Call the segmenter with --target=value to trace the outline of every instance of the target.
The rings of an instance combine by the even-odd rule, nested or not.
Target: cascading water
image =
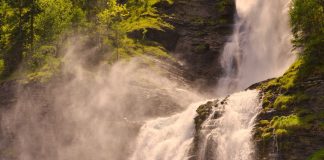
[[[206,146],[200,153],[200,159],[234,160],[247,160],[251,159],[253,152],[253,146],[250,140],[251,138],[251,132],[254,126],[254,120],[260,108],[260,101],[259,92],[255,90],[249,90],[247,91],[239,92],[232,95],[228,97],[214,109],[214,113],[209,118],[202,126],[201,132],[206,140],[202,146]],[[215,114],[222,114],[221,117],[217,117],[213,116]],[[215,143],[213,146],[209,146],[210,142]],[[212,149],[211,153],[207,152]]]
[[[221,60],[221,64],[225,70],[225,74],[223,78],[221,78],[218,84],[217,93],[222,95],[243,89],[254,83],[264,80],[282,75],[295,59],[295,55],[291,52],[292,48],[291,41],[291,34],[289,26],[289,18],[288,14],[289,10],[290,0],[272,0],[268,1],[262,0],[236,0],[237,15],[238,15],[233,35],[229,42],[225,45]]]
[[[291,64],[296,57],[291,53],[292,47],[290,42],[291,36],[289,25],[288,13],[290,0],[236,0],[237,18],[233,34],[231,40],[225,45],[221,60],[221,63],[225,71],[225,75],[219,80],[217,88],[217,95],[224,95],[243,89],[256,82],[281,75]],[[215,118],[215,116],[211,116],[203,123],[201,131],[204,137],[200,145],[199,154],[189,159],[211,160],[215,159],[220,160],[247,160],[252,159],[253,149],[251,142],[251,134],[254,123],[254,119],[258,112],[260,104],[259,100],[258,91],[250,91],[236,93],[227,98],[224,103],[221,118]],[[163,118],[147,122],[142,128],[137,142],[137,146],[132,159],[151,160],[162,160],[166,159],[179,160],[186,159],[185,152],[189,149],[181,147],[188,147],[189,141],[193,141],[193,131],[194,127],[184,123],[192,123],[192,119],[195,115],[191,106],[187,111],[168,118]],[[211,149],[211,155],[209,143],[215,143]],[[221,108],[214,108],[214,112],[218,112]],[[187,120],[182,120],[185,116]]]
[[[231,41],[225,45],[221,63],[225,71],[225,76],[219,80],[217,93],[220,95],[231,93],[238,90],[241,90],[256,82],[281,75],[292,63],[296,57],[291,53],[292,47],[290,42],[291,34],[288,21],[289,0],[274,0],[270,1],[256,0],[236,0],[237,14],[238,14],[237,21]],[[250,141],[254,118],[258,112],[259,104],[257,91],[247,91],[245,92],[237,93],[230,96],[225,107],[223,116],[219,119],[213,119],[212,116],[205,122],[203,126],[209,126],[208,132],[204,134],[206,143],[210,140],[218,145],[213,153],[212,158],[220,160],[247,160],[252,159],[253,151],[253,146]]]
[[[195,107],[201,103],[196,103],[189,106],[187,110],[182,113],[174,115],[170,117],[163,118],[159,118],[148,122],[142,127],[140,133],[138,137],[138,143],[135,151],[130,160],[177,160],[186,159],[186,157],[194,136],[194,120],[187,117],[192,117],[196,116]]]
[[[63,70],[63,78],[52,83],[40,93],[35,93],[22,88],[18,91],[17,102],[13,109],[1,113],[1,134],[16,140],[9,149],[17,153],[14,159],[35,160],[87,160],[91,159],[102,160],[106,159],[121,160],[128,158],[132,160],[172,160],[193,159],[210,160],[214,159],[225,160],[249,160],[253,151],[253,147],[250,142],[253,120],[258,111],[259,101],[258,91],[247,91],[233,94],[220,103],[221,108],[214,107],[214,112],[202,125],[205,141],[199,155],[188,155],[196,133],[193,119],[196,115],[197,103],[184,108],[187,104],[201,100],[200,96],[193,92],[186,91],[178,84],[156,73],[139,63],[125,63],[121,62],[114,65],[107,71],[106,65],[99,66],[96,72],[91,72],[84,66],[88,56],[79,50],[67,53]],[[289,0],[236,0],[238,17],[233,36],[230,42],[226,44],[221,62],[226,74],[219,82],[217,92],[220,96],[242,89],[255,82],[280,75],[290,64],[294,60],[294,56],[289,54],[291,49],[289,28],[287,15]],[[186,110],[169,117],[146,120],[157,116],[166,116],[181,110]],[[215,143],[211,154],[206,155],[210,142]],[[211,116],[221,110],[220,117]],[[140,129],[137,137],[137,133],[142,121],[146,121]],[[132,142],[136,137],[136,142]]]

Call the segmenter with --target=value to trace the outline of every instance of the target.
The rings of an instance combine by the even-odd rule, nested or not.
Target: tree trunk
[[[30,27],[30,45],[31,55],[34,51],[34,18],[35,14],[34,16],[35,12],[35,0],[32,0],[31,11]]]
[[[23,23],[23,0],[19,0],[19,4],[18,8],[19,12],[18,19],[18,32],[16,33],[11,33],[12,45],[6,53],[5,51],[4,58],[4,71],[2,76],[7,77],[11,75],[19,66],[22,61],[23,57],[24,46],[24,42]]]

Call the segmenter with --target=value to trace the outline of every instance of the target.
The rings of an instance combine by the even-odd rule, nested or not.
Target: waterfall
[[[250,85],[257,82],[282,75],[287,68],[293,63],[295,57],[291,51],[292,50],[288,11],[289,11],[290,0],[273,0],[269,1],[259,0],[236,0],[237,16],[234,32],[229,42],[225,45],[221,60],[221,65],[223,66],[225,73],[218,83],[217,90],[217,95],[223,95],[244,89]],[[206,144],[209,140],[216,144],[215,151],[213,151],[212,158],[207,157],[203,159],[232,160],[248,160],[252,159],[253,153],[253,146],[251,143],[251,132],[253,128],[254,120],[257,115],[260,105],[257,91],[246,91],[233,94],[227,99],[224,109],[222,117],[218,119],[213,119],[212,116],[202,126],[210,128],[204,133]],[[202,146],[208,147],[207,144]]]
[[[130,160],[179,160],[186,159],[186,157],[194,136],[194,123],[193,119],[188,117],[192,117],[196,116],[195,107],[204,102],[202,102],[190,105],[187,110],[182,113],[171,116],[172,117],[160,118],[149,121],[142,127],[140,133],[138,137],[138,143],[135,151]]]
[[[205,121],[202,127],[201,131],[205,139],[203,146],[205,147],[200,154],[200,159],[234,160],[248,160],[252,158],[253,152],[253,146],[250,140],[252,135],[251,136],[251,132],[254,126],[254,121],[257,114],[260,108],[260,103],[259,92],[255,90],[249,90],[241,92],[235,93],[231,95],[222,102],[224,104],[219,104],[217,108],[213,111],[222,113],[221,117],[210,116],[208,120]],[[209,146],[208,142],[214,143],[213,146]],[[213,150],[209,154],[208,150]]]
[[[268,1],[262,0],[236,0],[237,17],[234,32],[229,42],[225,45],[221,60],[221,64],[224,69],[225,73],[218,83],[217,93],[221,95],[231,93],[245,88],[254,83],[264,80],[282,75],[295,59],[295,55],[291,52],[292,48],[291,39],[291,34],[289,26],[289,18],[288,14],[289,10],[290,0],[272,0]]]
[[[260,108],[259,95],[258,91],[254,90],[247,91],[235,93],[224,99],[222,104],[218,105],[223,107],[214,107],[214,113],[204,122],[200,131],[204,138],[201,143],[198,155],[190,158],[186,157],[190,143],[193,143],[194,134],[193,136],[194,129],[192,120],[195,116],[194,111],[198,105],[189,106],[187,110],[179,114],[165,118],[161,118],[147,122],[141,129],[137,142],[135,152],[131,159],[134,160],[180,160],[185,159],[216,160],[248,160],[252,159],[253,151],[253,146],[251,143],[251,134],[254,124],[254,120]],[[243,89],[256,82],[279,76],[291,65],[295,58],[291,51],[292,49],[288,15],[290,0],[236,0],[237,16],[233,34],[228,43],[224,46],[224,50],[221,59],[221,64],[224,69],[224,75],[219,81],[217,87],[216,95],[226,95]],[[221,112],[221,117],[212,116],[217,112]]]
[[[182,160],[186,159],[195,160],[251,160],[253,153],[253,146],[250,140],[255,118],[259,110],[260,102],[259,92],[255,90],[239,91],[256,82],[281,75],[294,60],[295,56],[291,54],[292,46],[290,42],[291,36],[289,25],[288,13],[290,0],[236,0],[237,16],[233,34],[225,46],[220,62],[224,70],[224,75],[219,81],[216,88],[216,94],[222,96],[232,93],[229,97],[224,97],[212,108],[213,112],[202,125],[200,131],[196,133],[194,121],[197,106],[206,102],[192,103],[203,99],[200,94],[190,90],[181,79],[173,81],[160,71],[149,67],[148,58],[143,61],[137,59],[127,62],[121,61],[111,66],[105,63],[94,67],[89,62],[91,55],[96,53],[93,48],[87,49],[86,44],[77,44],[73,38],[66,48],[67,52],[63,60],[61,75],[47,83],[46,87],[33,84],[18,87],[16,100],[12,109],[2,108],[0,115],[0,132],[7,137],[10,144],[6,154],[14,154],[14,159],[33,160],[126,160]],[[191,153],[191,149],[195,142],[195,137],[201,132],[203,136],[199,145],[201,147],[199,153]],[[165,71],[170,69],[167,65]]]
[[[148,121],[142,127],[139,134],[133,155],[131,156],[130,160],[180,160],[189,159],[194,157],[201,160],[217,159],[222,160],[249,160],[253,152],[253,148],[250,141],[251,137],[251,132],[254,125],[254,120],[260,107],[259,98],[259,92],[255,90],[249,90],[247,91],[239,92],[231,95],[220,102],[218,107],[214,108],[214,112],[223,112],[223,115],[219,118],[215,120],[215,116],[210,116],[203,125],[201,131],[204,132],[206,140],[204,142],[202,150],[198,156],[190,156],[188,153],[194,139],[195,133],[194,128],[195,128],[193,119],[196,115],[196,107],[204,102],[192,104],[183,112],[169,117],[159,118]],[[213,151],[212,155],[206,155],[207,146],[210,141],[215,142],[218,147]]]

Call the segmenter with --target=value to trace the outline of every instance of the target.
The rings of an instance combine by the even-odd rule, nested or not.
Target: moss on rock
[[[212,101],[208,101],[206,104],[200,105],[196,111],[198,115],[194,118],[195,124],[195,128],[197,132],[201,127],[202,123],[208,118],[212,111],[212,106],[213,108],[214,104]]]

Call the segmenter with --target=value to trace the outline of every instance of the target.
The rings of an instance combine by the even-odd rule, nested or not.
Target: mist
[[[118,62],[112,65],[105,63],[96,66],[89,67],[88,60],[89,55],[95,54],[95,49],[80,49],[80,44],[74,44],[67,47],[62,66],[62,72],[45,85],[35,84],[19,85],[17,91],[17,102],[15,106],[2,113],[2,131],[5,136],[12,140],[10,150],[15,153],[15,158],[26,160],[101,160],[105,159],[124,160],[133,152],[134,142],[140,128],[146,120],[173,115],[186,109],[189,104],[201,100],[202,96],[188,87],[185,82],[178,79],[176,74],[171,78],[166,66],[162,68],[152,62],[157,59],[148,58],[134,58],[130,60]]]

